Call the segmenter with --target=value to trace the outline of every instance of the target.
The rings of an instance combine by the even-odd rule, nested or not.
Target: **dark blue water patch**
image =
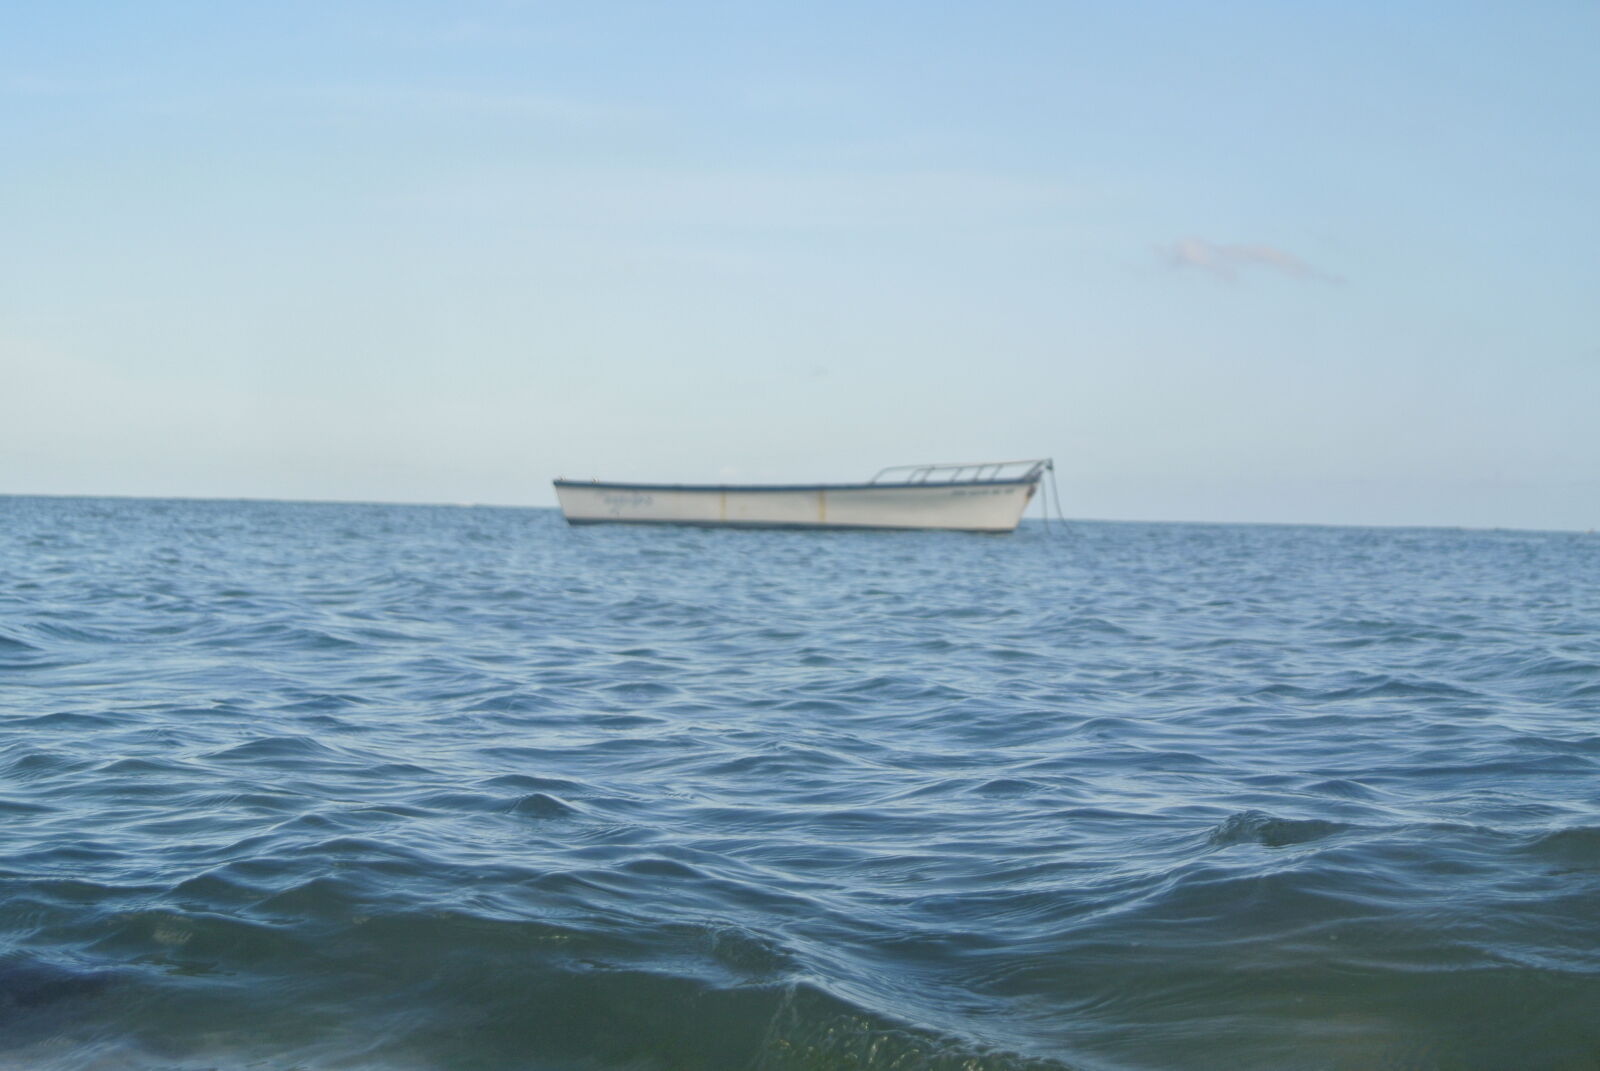
[[[1343,824],[1319,819],[1293,819],[1278,817],[1258,811],[1245,811],[1231,816],[1212,831],[1208,839],[1211,844],[1222,847],[1240,844],[1255,844],[1270,848],[1282,848],[1319,840],[1335,835],[1349,828]]]
[[[748,1069],[1587,1068],[1600,1056],[1600,541],[1570,534],[1075,523],[1052,537],[1030,523],[1004,540],[935,533],[815,533],[568,528],[547,511],[346,505],[0,499],[0,1067],[47,1069]]]
[[[1537,835],[1531,839],[1524,849],[1529,855],[1565,866],[1600,871],[1600,824],[1588,826],[1572,826]]]

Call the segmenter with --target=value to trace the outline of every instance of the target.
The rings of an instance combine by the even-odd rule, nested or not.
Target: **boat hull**
[[[616,484],[556,480],[555,487],[564,516],[571,524],[636,523],[705,526],[852,529],[937,529],[1008,533],[1015,529],[1035,487],[1035,481],[999,481],[926,484],[852,484],[789,486],[716,486]]]

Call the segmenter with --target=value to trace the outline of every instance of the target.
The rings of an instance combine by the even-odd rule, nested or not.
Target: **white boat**
[[[1014,531],[1044,472],[1054,468],[1050,458],[1019,461],[891,466],[864,483],[752,485],[651,484],[557,479],[554,484],[563,515],[570,524],[622,523],[781,528],[942,529],[987,532]]]

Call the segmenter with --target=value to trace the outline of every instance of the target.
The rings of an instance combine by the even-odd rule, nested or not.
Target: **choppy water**
[[[567,528],[549,511],[342,505],[0,498],[0,1068],[741,1069],[1600,1068],[1600,538],[1578,534],[1102,524],[1000,536]]]

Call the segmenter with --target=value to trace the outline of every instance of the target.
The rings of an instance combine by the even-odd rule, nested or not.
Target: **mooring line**
[[[1059,491],[1056,480],[1053,458],[1048,467],[1052,492],[1052,497],[1056,510],[1057,516],[1064,530],[1066,529],[1067,521],[1060,506]]]

